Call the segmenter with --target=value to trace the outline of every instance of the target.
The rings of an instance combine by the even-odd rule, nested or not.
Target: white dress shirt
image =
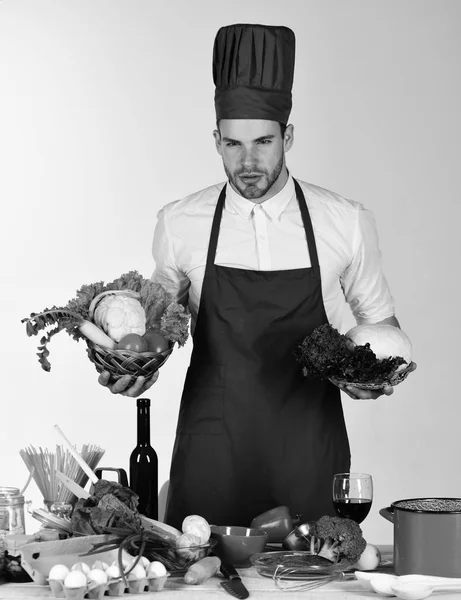
[[[324,305],[330,324],[340,331],[345,301],[349,304],[358,323],[374,323],[394,315],[394,302],[382,270],[382,260],[373,214],[357,202],[346,199],[333,192],[298,180],[304,194],[312,222],[319,257]],[[277,194],[259,205],[239,195],[228,184],[218,240],[215,264],[234,268],[271,271],[311,267],[306,237],[293,181],[290,175],[284,188]],[[151,280],[161,283],[179,302],[188,303],[192,318],[192,331],[194,331],[203,281],[212,222],[219,194],[224,184],[220,183],[166,205],[159,211],[153,244],[153,255],[156,267]]]

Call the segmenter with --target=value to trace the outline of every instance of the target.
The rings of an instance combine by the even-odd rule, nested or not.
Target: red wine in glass
[[[333,476],[333,505],[337,516],[344,518],[349,518],[360,524],[366,518],[370,511],[373,498],[373,484],[371,475],[363,473],[340,473]]]
[[[370,511],[372,503],[372,500],[357,498],[349,498],[347,499],[341,499],[333,501],[334,508],[337,516],[344,518],[348,518],[360,523],[365,519]]]

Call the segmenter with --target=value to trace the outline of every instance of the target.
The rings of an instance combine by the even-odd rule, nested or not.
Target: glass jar
[[[5,536],[12,534],[25,534],[24,499],[18,488],[0,486],[0,574],[4,573],[5,545]]]
[[[24,504],[24,498],[20,493],[18,488],[0,486],[0,531],[7,532],[3,535],[12,534],[25,534]]]

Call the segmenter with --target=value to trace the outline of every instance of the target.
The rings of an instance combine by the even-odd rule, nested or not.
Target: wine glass
[[[339,473],[334,475],[333,480],[333,504],[337,516],[351,519],[360,524],[367,516],[371,508],[373,497],[373,481],[371,475],[364,473]]]

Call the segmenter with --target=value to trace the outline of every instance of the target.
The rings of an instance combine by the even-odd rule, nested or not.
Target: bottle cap
[[[140,407],[150,407],[150,399],[144,398],[138,398],[137,401],[137,406]]]

